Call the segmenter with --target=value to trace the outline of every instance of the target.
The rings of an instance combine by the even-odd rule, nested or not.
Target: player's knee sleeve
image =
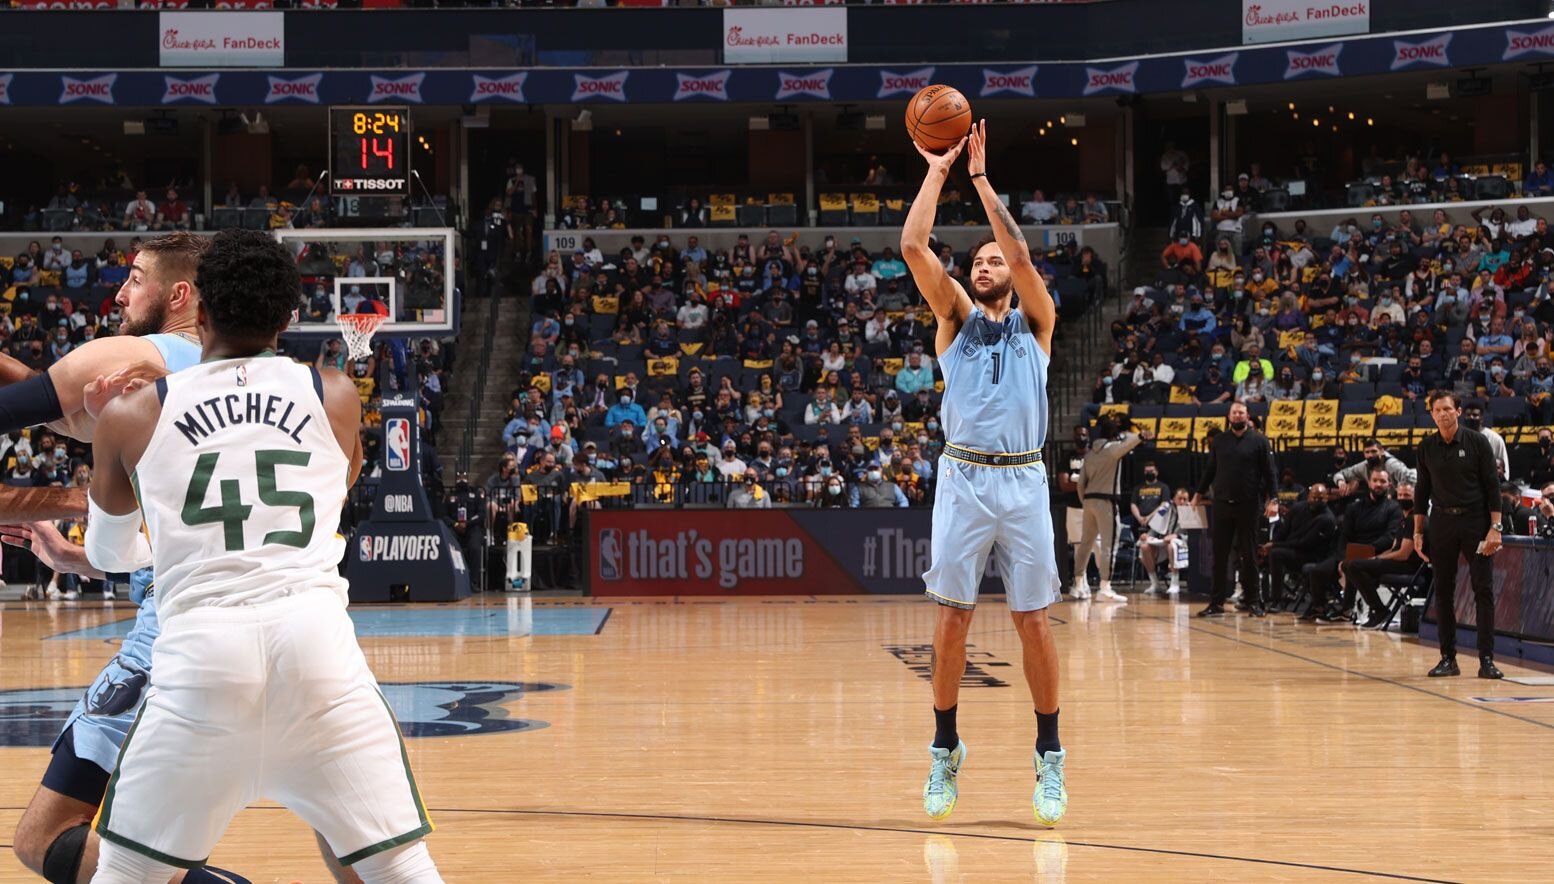
[[[90,825],[84,823],[65,830],[50,844],[45,854],[42,866],[43,877],[53,884],[75,884],[84,853]]]
[[[100,844],[98,866],[92,881],[96,884],[139,884],[166,881],[179,871],[176,867],[156,861],[137,852],[104,840]]]
[[[389,850],[357,862],[351,867],[366,884],[442,884],[442,880],[431,858],[424,840],[419,840],[413,844]]]

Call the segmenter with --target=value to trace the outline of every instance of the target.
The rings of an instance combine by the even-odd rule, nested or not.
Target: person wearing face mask
[[[1345,585],[1344,606],[1351,606],[1356,595],[1365,600],[1369,613],[1367,619],[1362,625],[1365,630],[1383,627],[1390,619],[1387,609],[1382,603],[1377,589],[1385,578],[1412,575],[1418,571],[1421,561],[1414,547],[1412,527],[1415,488],[1411,482],[1398,485],[1396,503],[1400,514],[1399,522],[1391,531],[1392,545],[1372,558],[1351,559],[1342,564]]]
[[[631,391],[623,389],[618,396],[616,404],[610,406],[605,416],[605,425],[607,429],[613,429],[619,426],[625,421],[631,421],[635,427],[644,427],[647,423],[647,417],[641,405],[636,403]]]
[[[1163,269],[1187,272],[1189,267],[1194,269],[1203,267],[1203,257],[1201,249],[1186,233],[1174,237],[1161,253],[1160,261]]]
[[[1130,510],[1135,522],[1140,525],[1144,525],[1161,503],[1170,499],[1171,493],[1170,487],[1160,480],[1158,468],[1154,460],[1143,462],[1142,469],[1143,481],[1135,489],[1131,497]]]
[[[1242,205],[1233,188],[1228,186],[1223,187],[1209,216],[1215,225],[1216,235],[1230,238],[1236,254],[1240,254],[1242,250],[1244,221],[1250,207]]]
[[[1325,484],[1318,482],[1305,491],[1305,498],[1284,506],[1271,500],[1265,513],[1273,524],[1270,541],[1264,544],[1261,551],[1267,558],[1271,579],[1271,596],[1268,602],[1268,610],[1287,610],[1300,594],[1288,585],[1289,577],[1301,575],[1304,563],[1328,559],[1333,554],[1338,533],[1337,519],[1328,502],[1330,492]]]
[[[1226,432],[1219,433],[1212,442],[1208,464],[1192,504],[1199,505],[1206,494],[1213,493],[1211,520],[1213,590],[1209,605],[1198,613],[1199,617],[1224,616],[1224,603],[1231,597],[1230,559],[1233,552],[1237,556],[1243,593],[1252,597],[1250,608],[1255,617],[1267,613],[1261,598],[1254,544],[1254,536],[1267,499],[1277,493],[1271,446],[1263,434],[1251,426],[1249,411],[1244,403],[1237,402],[1230,407]]]
[[[850,506],[850,502],[845,490],[845,486],[841,476],[834,475],[824,476],[819,486],[818,492],[814,499],[814,506],[821,508],[833,508],[842,509]]]
[[[1481,434],[1489,444],[1497,471],[1502,480],[1509,480],[1510,476],[1509,467],[1510,463],[1507,447],[1503,437],[1497,431],[1486,425],[1483,414],[1484,402],[1478,398],[1463,403],[1460,424]]]
[[[892,507],[905,508],[909,506],[909,501],[899,486],[885,475],[880,465],[872,463],[859,482],[855,483],[850,490],[849,503],[850,508],[888,508]]]
[[[734,509],[770,509],[772,504],[772,496],[759,485],[756,469],[748,469],[743,472],[739,482],[728,495],[727,507]]]
[[[1373,555],[1382,553],[1392,548],[1396,539],[1395,532],[1402,524],[1402,511],[1391,496],[1391,483],[1386,467],[1366,465],[1367,479],[1364,494],[1352,501],[1345,507],[1340,524],[1338,545],[1329,557],[1305,565],[1302,570],[1309,582],[1312,602],[1309,610],[1299,619],[1321,623],[1351,622],[1352,594],[1344,600],[1330,601],[1329,594],[1339,575],[1339,565],[1352,555],[1351,550],[1357,547],[1369,547]]]

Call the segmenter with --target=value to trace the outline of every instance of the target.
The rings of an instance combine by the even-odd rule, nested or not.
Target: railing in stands
[[[471,392],[467,421],[461,443],[458,462],[458,471],[467,473],[471,468],[476,444],[476,436],[485,387],[489,376],[498,316],[499,283],[487,274],[480,278],[479,289],[485,297],[487,311],[479,362]]]

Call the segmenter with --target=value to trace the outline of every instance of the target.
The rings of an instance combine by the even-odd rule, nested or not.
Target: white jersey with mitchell
[[[1049,357],[1039,344],[1024,315],[1013,307],[1002,322],[992,322],[978,305],[974,307],[950,348],[939,355],[945,388],[940,410],[947,443],[982,452],[1018,454],[1039,451],[1044,445],[1049,416],[1046,383]]]
[[[266,356],[206,362],[159,381],[163,410],[133,476],[152,549],[162,623],[193,607],[254,604],[314,590],[335,591],[345,600],[349,584],[337,573],[346,542],[337,533],[350,466],[336,439],[323,401],[321,380],[315,370],[284,358]]]

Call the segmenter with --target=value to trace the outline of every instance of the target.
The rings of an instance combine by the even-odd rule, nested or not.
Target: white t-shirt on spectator
[[[733,479],[742,479],[746,470],[746,464],[736,456],[732,459],[720,459],[717,464],[717,469],[720,474],[726,478]]]
[[[1056,204],[1048,200],[1037,201],[1031,200],[1023,203],[1021,215],[1025,220],[1035,223],[1049,223],[1057,218],[1058,212]]]
[[[696,329],[704,327],[708,320],[708,309],[705,304],[697,304],[689,302],[679,308],[676,318],[679,326],[684,329]]]
[[[1537,218],[1533,217],[1529,217],[1526,221],[1512,221],[1505,225],[1505,230],[1514,238],[1518,239],[1528,237],[1535,233],[1537,225]]]
[[[852,274],[847,277],[845,283],[845,289],[848,294],[858,295],[867,290],[875,290],[877,286],[875,277],[865,270],[864,273]]]
[[[1244,216],[1232,218],[1226,218],[1218,221],[1215,230],[1240,234],[1243,228]],[[1216,211],[1234,211],[1238,209],[1239,202],[1238,198],[1233,196],[1229,200],[1222,198],[1216,199],[1215,206]]]

